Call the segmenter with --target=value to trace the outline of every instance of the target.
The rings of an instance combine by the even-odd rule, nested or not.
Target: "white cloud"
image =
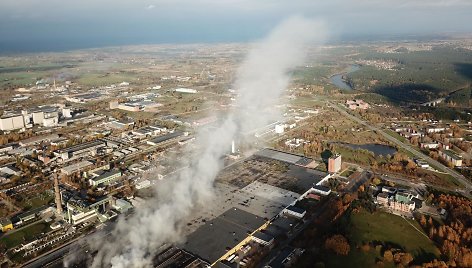
[[[149,5],[145,8],[149,10],[151,9],[154,9],[156,6],[152,4]]]

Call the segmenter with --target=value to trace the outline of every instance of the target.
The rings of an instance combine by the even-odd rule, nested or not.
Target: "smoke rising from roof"
[[[187,220],[195,208],[212,201],[214,180],[223,166],[222,157],[228,152],[232,141],[239,132],[243,132],[263,126],[274,119],[274,114],[262,112],[269,106],[276,104],[279,98],[290,82],[289,72],[302,63],[306,54],[307,46],[322,43],[327,35],[323,23],[301,17],[293,17],[284,21],[278,26],[264,39],[256,43],[250,51],[237,72],[237,79],[234,86],[238,91],[239,95],[236,106],[227,117],[215,130],[198,132],[196,142],[200,149],[190,154],[190,158],[184,164],[190,166],[173,178],[168,178],[157,190],[156,198],[147,202],[147,207],[138,209],[134,215],[127,219],[120,219],[111,235],[103,239],[98,239],[89,241],[91,247],[99,251],[91,263],[91,267],[106,267],[110,265],[117,268],[134,267],[151,267],[152,256],[163,244],[181,242],[183,238],[182,230]]]

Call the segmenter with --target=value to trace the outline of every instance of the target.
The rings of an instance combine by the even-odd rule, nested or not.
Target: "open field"
[[[351,248],[350,253],[346,256],[337,256],[328,252],[324,253],[323,261],[326,267],[366,267],[375,267],[377,261],[383,258],[383,249],[380,251],[371,246],[370,250],[366,251],[356,248],[365,243],[370,243],[381,244],[386,248],[400,248],[406,252],[411,253],[414,259],[412,263],[419,262],[429,261],[440,256],[440,252],[431,240],[424,236],[418,223],[412,220],[406,220],[398,216],[384,212],[378,211],[371,214],[364,210],[357,212],[347,213],[341,221],[346,231]],[[382,267],[395,267],[393,263],[384,262]]]
[[[25,241],[30,241],[34,239],[34,238],[42,233],[44,233],[49,230],[49,224],[44,222],[40,222],[24,228],[17,231],[13,230],[6,234],[0,238],[0,243],[4,244],[7,248],[11,248],[15,247],[19,245]]]
[[[37,208],[47,204],[53,200],[55,196],[51,194],[47,191],[42,193],[35,196],[26,198],[24,199],[20,202],[19,206],[24,208],[24,210],[29,210]]]

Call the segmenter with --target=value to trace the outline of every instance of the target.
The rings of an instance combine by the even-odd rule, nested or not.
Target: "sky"
[[[0,52],[9,52],[56,50],[134,44],[176,43],[237,42],[253,41],[260,38],[279,22],[288,17],[298,15],[324,20],[328,26],[332,40],[343,40],[351,38],[371,36],[406,35],[420,34],[424,35],[456,32],[461,33],[472,33],[472,0],[0,0]]]

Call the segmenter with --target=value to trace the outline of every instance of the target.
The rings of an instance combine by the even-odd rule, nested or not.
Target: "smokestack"
[[[62,205],[60,192],[59,187],[59,185],[57,173],[54,173],[54,181],[55,199],[57,215],[60,216],[62,216],[63,211],[62,210]]]
[[[233,138],[231,146],[231,153],[234,154],[236,153],[235,142]]]

